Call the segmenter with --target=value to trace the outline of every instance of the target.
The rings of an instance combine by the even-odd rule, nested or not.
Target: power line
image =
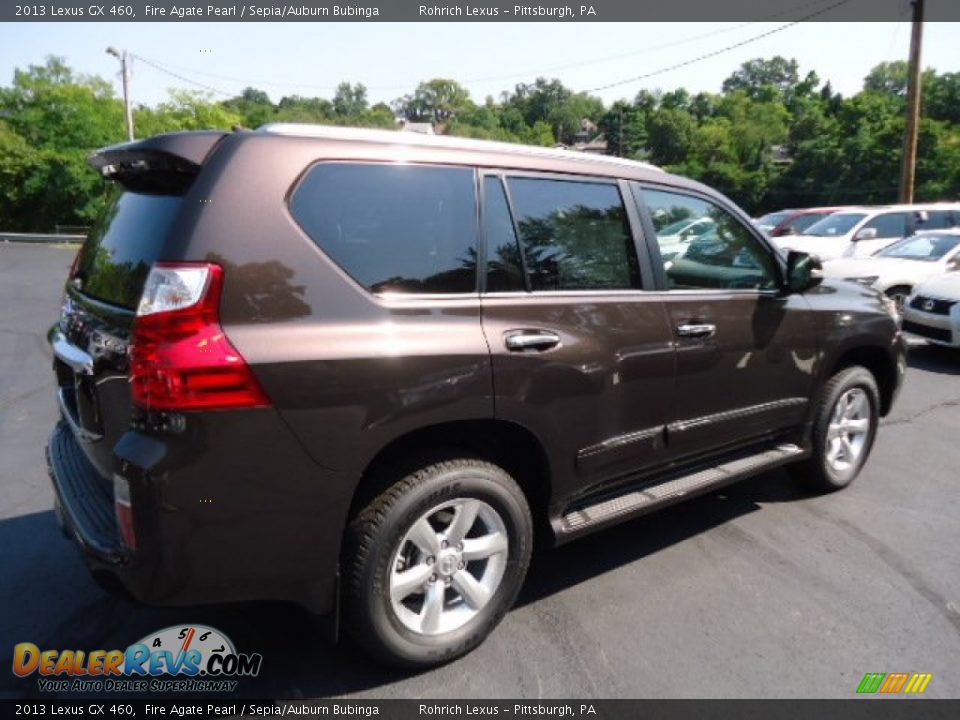
[[[820,5],[830,0],[814,0],[761,17],[757,20],[741,23],[732,27],[714,30],[667,43],[587,61],[578,61],[519,74],[515,73],[504,75],[467,79],[462,82],[467,83],[477,83],[526,77],[567,69],[589,66],[655,52],[686,44],[709,37],[714,37],[725,34],[768,20],[790,14],[796,11],[805,9],[812,6]]]
[[[813,0],[762,17],[755,21],[744,22],[734,26],[699,34],[662,44],[628,52],[522,72],[491,76],[469,78],[459,81],[463,84],[470,84],[524,78],[567,69],[584,67],[651,53],[687,44],[708,37],[712,37],[736,31],[762,21],[786,15],[814,6],[821,5],[829,0]],[[200,82],[192,80],[176,72],[177,71],[233,82],[241,83],[245,86],[266,86],[331,91],[336,90],[335,86],[257,79],[227,75],[180,66],[135,55],[153,68],[186,82],[221,94],[234,96],[240,93],[230,93]],[[403,85],[366,86],[369,91],[401,91],[409,88]],[[843,1],[806,16],[792,24],[798,23],[832,9],[850,0]],[[657,72],[665,72],[697,61],[693,60]],[[765,36],[765,34],[746,41],[742,45]],[[742,44],[738,44],[726,49],[734,49]]]
[[[166,68],[153,61],[134,53],[129,53],[130,56],[161,72],[187,83],[200,87],[209,91],[231,97],[236,96],[237,93],[228,92],[212,86],[193,80]]]
[[[700,62],[765,38],[830,11],[849,2],[851,0],[840,0],[838,2],[802,17],[798,20],[783,24],[771,30],[749,38],[737,43],[696,57],[690,60],[678,63],[647,73],[589,89],[584,92],[596,92],[643,80]]]

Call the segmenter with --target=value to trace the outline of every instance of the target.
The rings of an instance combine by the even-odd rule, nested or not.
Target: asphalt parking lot
[[[865,672],[930,672],[927,697],[960,697],[960,354],[923,345],[912,348],[907,383],[893,414],[884,421],[869,467],[849,490],[829,496],[809,496],[781,470],[571,544],[537,559],[519,603],[491,638],[473,654],[439,670],[410,676],[380,669],[348,645],[331,646],[311,630],[310,618],[299,609],[277,604],[168,609],[145,608],[106,594],[90,579],[78,553],[56,528],[43,457],[43,445],[56,417],[45,330],[57,318],[62,283],[74,253],[68,248],[0,245],[0,669],[0,694],[19,696],[37,695],[35,681],[18,681],[9,671],[14,642],[30,641],[44,648],[121,648],[155,630],[179,623],[203,623],[223,630],[242,651],[264,654],[261,676],[241,683],[239,693],[249,697],[606,698],[851,697]]]

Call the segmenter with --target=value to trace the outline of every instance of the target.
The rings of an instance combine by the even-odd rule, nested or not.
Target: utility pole
[[[913,8],[911,41],[909,61],[907,99],[907,119],[904,139],[899,198],[901,203],[912,203],[914,198],[915,177],[921,97],[921,55],[923,24],[924,0],[910,0]]]
[[[131,74],[129,54],[126,50],[119,50],[112,46],[106,49],[107,53],[116,57],[120,60],[122,71],[122,82],[128,140],[133,142],[134,138],[134,130],[130,88],[131,80]]]

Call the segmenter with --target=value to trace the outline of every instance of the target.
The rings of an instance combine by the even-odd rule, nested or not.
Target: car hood
[[[862,257],[858,258],[839,258],[825,261],[823,265],[823,273],[825,277],[842,278],[854,278],[876,276],[880,278],[894,276],[905,279],[921,279],[937,271],[938,267],[937,263],[912,260],[900,258]]]
[[[930,279],[923,283],[915,289],[915,294],[920,294],[948,300],[955,300],[960,301],[960,272],[950,272]]]

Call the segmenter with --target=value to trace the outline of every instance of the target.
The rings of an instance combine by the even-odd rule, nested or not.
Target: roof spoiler
[[[90,155],[88,162],[106,178],[117,182],[132,191],[165,194],[179,194],[185,191],[212,150],[228,133],[221,131],[197,131],[168,133],[141,140],[114,145],[99,149]]]

